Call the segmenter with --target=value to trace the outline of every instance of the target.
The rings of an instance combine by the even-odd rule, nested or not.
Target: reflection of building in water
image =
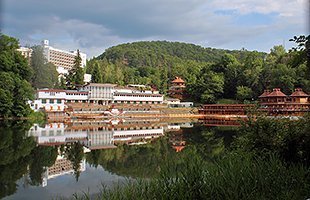
[[[247,119],[231,118],[225,118],[217,117],[219,118],[213,117],[206,117],[202,120],[198,120],[205,126],[208,126],[213,127],[213,126],[217,127],[222,126],[226,126],[230,127],[235,126],[240,126],[241,124],[241,120],[245,120]]]
[[[46,124],[43,128],[36,124],[29,129],[29,135],[35,137],[39,145],[60,145],[69,142],[79,141],[89,148],[91,150],[97,149],[116,148],[115,143],[123,142],[127,143],[131,143],[135,141],[146,140],[159,137],[164,135],[164,130],[163,125],[154,121],[141,120],[139,121],[128,120],[118,123],[107,122],[99,121],[76,121],[66,125],[62,123],[54,123]]]
[[[154,125],[155,126],[139,126],[124,128],[115,128],[113,138],[114,142],[121,142],[125,141],[127,142],[131,142],[135,140],[144,139],[150,139],[159,137],[164,135],[164,130],[162,126],[158,126]]]
[[[87,140],[87,133],[83,130],[75,130],[67,129],[67,126],[63,123],[49,123],[51,124],[47,124],[43,127],[41,127],[37,124],[35,124],[30,128],[29,133],[29,135],[35,137],[38,144],[41,145],[59,145],[67,143],[67,142],[80,141],[84,144]]]
[[[104,130],[101,128],[100,128],[96,130],[89,130],[88,135],[88,147],[90,150],[101,149],[116,148],[116,147],[113,143],[113,132],[109,130]]]
[[[178,152],[182,151],[185,147],[186,146],[186,142],[183,137],[183,130],[181,128],[177,129],[177,126],[181,127],[179,126],[181,125],[170,125],[168,126],[172,127],[169,131],[169,142],[170,142],[173,149],[177,152]]]
[[[48,179],[54,178],[62,175],[69,174],[73,174],[74,172],[73,166],[71,162],[69,160],[62,156],[58,155],[56,160],[54,164],[52,166],[47,168],[43,176],[42,185],[43,187],[47,186],[47,183]],[[82,172],[86,170],[86,163],[85,159],[83,159],[80,164],[80,166],[79,170]]]

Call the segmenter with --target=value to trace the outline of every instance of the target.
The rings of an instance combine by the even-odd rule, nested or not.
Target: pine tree
[[[94,67],[92,73],[92,78],[91,82],[96,83],[101,83],[103,82],[102,75],[102,71],[98,61],[96,61],[96,64],[95,62]]]
[[[79,50],[77,50],[77,54],[75,58],[74,65],[69,71],[68,75],[66,75],[67,87],[70,89],[74,89],[76,85],[82,85],[84,82],[84,71],[82,67],[81,68],[81,63],[82,59],[81,59]]]

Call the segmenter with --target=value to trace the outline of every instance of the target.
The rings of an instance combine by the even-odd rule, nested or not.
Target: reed
[[[232,152],[212,162],[205,162],[195,155],[189,155],[183,165],[175,165],[171,162],[164,167],[157,178],[150,180],[145,180],[129,181],[123,185],[119,185],[111,189],[103,186],[102,191],[94,198],[103,199],[172,199],[228,199],[232,200],[249,199],[306,199],[310,197],[310,169],[298,164],[287,165],[280,160],[277,155],[270,155],[263,158],[258,158],[251,154],[242,152]],[[75,199],[88,199],[89,197],[85,195],[77,197]]]

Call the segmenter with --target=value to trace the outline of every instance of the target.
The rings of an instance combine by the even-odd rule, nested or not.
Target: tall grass
[[[129,182],[122,186],[117,186],[112,189],[103,188],[101,192],[97,197],[99,199],[169,199],[231,199],[248,199],[305,199],[310,198],[310,174],[309,169],[299,165],[286,165],[275,155],[271,155],[264,158],[257,158],[252,154],[234,152],[217,159],[212,163],[203,161],[198,157],[194,156],[188,156],[184,165],[180,165],[170,164],[161,170],[159,177],[148,181],[144,180],[133,181]],[[83,199],[88,197],[84,195]]]

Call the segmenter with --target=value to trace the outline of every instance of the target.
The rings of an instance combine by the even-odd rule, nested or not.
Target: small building
[[[265,101],[266,100],[268,100],[264,103],[270,103],[275,104],[273,103],[280,104],[285,104],[283,103],[287,102],[287,95],[286,95],[282,92],[280,88],[274,88],[273,91],[267,94],[266,95]]]
[[[260,103],[261,107],[261,110],[266,112],[270,115],[296,115],[298,116],[310,111],[310,108],[309,95],[304,92],[303,92],[301,88],[296,88],[294,92],[290,95],[288,96],[281,92],[280,88],[274,88],[272,92],[265,90],[263,94],[259,96]]]
[[[296,88],[294,92],[290,95],[291,101],[291,103],[305,104],[309,103],[309,95],[304,92],[303,91],[301,88]]]
[[[168,95],[173,98],[177,98],[181,100],[185,98],[186,94],[186,87],[185,82],[182,78],[178,77],[174,77],[176,78],[171,82],[171,85],[168,91]]]

